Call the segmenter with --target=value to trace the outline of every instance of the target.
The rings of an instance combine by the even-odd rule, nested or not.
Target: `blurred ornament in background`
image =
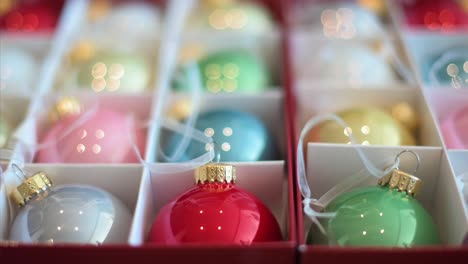
[[[325,42],[322,45],[316,52],[311,52],[309,57],[304,58],[296,67],[296,71],[302,79],[310,79],[348,85],[353,88],[365,86],[372,86],[372,88],[384,87],[390,83],[394,83],[398,80],[392,68],[382,56],[364,44],[357,42],[351,43],[333,40]]]
[[[405,145],[415,145],[416,142],[412,134],[400,122],[384,111],[378,108],[377,107],[357,107],[351,108],[335,113],[349,126],[343,129],[341,125],[334,121],[327,121],[320,124],[310,131],[305,138],[304,142],[340,143],[338,144],[352,144],[348,136],[352,135],[355,139],[357,144],[368,145],[402,146]]]
[[[90,111],[77,115],[66,115],[50,126],[44,136],[39,144],[46,144],[37,153],[36,162],[43,163],[138,163],[139,160],[133,148],[134,143],[141,153],[144,153],[145,145],[145,132],[123,114],[113,111],[105,109],[98,109],[94,111]]]
[[[69,57],[69,61],[72,65],[76,65],[87,62],[95,56],[97,51],[96,50],[96,46],[91,41],[85,40],[81,40],[76,42],[68,55]]]
[[[388,247],[409,247],[440,244],[439,236],[435,225],[430,215],[414,197],[421,185],[420,179],[408,173],[395,169],[388,175],[379,180],[379,186],[358,188],[340,195],[324,208],[324,212],[334,212],[337,216],[321,220],[327,235],[321,233],[315,224],[310,230],[307,241],[310,244],[317,244],[337,246]]]
[[[462,108],[457,110],[450,113],[442,120],[441,127],[441,131],[447,148],[452,149],[468,149],[468,103]]]
[[[1,47],[0,50],[1,55],[0,58],[0,93],[13,94],[28,95],[33,91],[39,74],[38,71],[39,67],[34,57],[28,53],[28,52],[18,48],[8,47]]]
[[[112,5],[111,0],[94,0],[89,3],[88,14],[88,18],[91,22],[95,22],[96,20],[100,19],[108,14],[112,7]]]
[[[174,101],[169,108],[167,113],[166,114],[167,117],[177,120],[183,120],[187,118],[191,115],[193,106],[192,101],[192,99],[188,98],[183,98]]]
[[[253,1],[245,1],[223,0],[221,1],[205,0],[196,8],[192,11],[192,15],[188,19],[186,26],[188,31],[199,31],[208,30],[234,32],[239,32],[253,34],[264,33],[271,32],[274,28],[273,21],[267,9],[260,4]]]
[[[236,92],[247,93],[255,93],[262,92],[268,89],[271,81],[268,69],[264,62],[255,55],[243,50],[226,50],[212,53],[198,60],[197,64],[199,73],[206,91],[212,93],[232,93]],[[174,82],[174,88],[177,90],[186,90],[190,89],[192,85],[188,80],[187,68],[182,68],[175,77]]]
[[[226,244],[249,245],[257,242],[282,241],[281,230],[274,216],[267,207],[257,197],[241,189],[234,184],[236,177],[235,167],[231,165],[218,163],[210,163],[197,169],[195,173],[195,180],[196,186],[177,197],[161,208],[152,225],[148,242],[166,245],[180,245],[189,243],[204,244]]]
[[[407,24],[416,27],[424,27],[429,30],[434,31],[448,32],[456,30],[460,28],[464,28],[468,27],[468,10],[466,1],[448,0],[434,0],[430,1],[420,0],[413,0],[409,1],[400,1],[405,14]]]
[[[456,89],[464,88],[468,88],[468,46],[466,47],[453,48],[444,52],[434,61],[430,64],[429,68],[428,77],[431,84],[435,85],[446,86],[450,86]]]
[[[12,133],[12,126],[9,121],[9,120],[4,117],[5,116],[0,115],[0,148],[3,148],[7,146],[7,143],[11,133]]]
[[[373,12],[379,16],[382,17],[386,15],[388,11],[385,3],[385,0],[358,0],[357,3],[359,5],[362,7],[367,9]]]
[[[118,199],[111,194],[97,187],[75,184],[61,185],[54,187],[45,173],[39,172],[24,180],[11,195],[12,200],[21,208],[12,225],[9,238],[10,240],[28,243],[39,243],[54,244],[71,243],[96,245],[107,244],[126,243],[129,234],[132,216],[128,208]]]
[[[214,139],[221,154],[221,161],[225,162],[270,160],[274,160],[277,156],[275,143],[269,131],[262,121],[253,115],[248,113],[235,110],[225,109],[206,111],[200,114],[195,125],[195,129],[203,131],[206,136]],[[189,139],[189,143],[185,152],[174,161],[186,161],[201,156],[212,148],[212,144],[204,144],[200,142]],[[168,139],[165,148],[165,154],[172,155],[181,142],[183,135],[174,133]]]
[[[58,99],[54,106],[48,114],[48,119],[50,123],[55,123],[60,120],[69,117],[73,116],[77,116],[81,113],[82,107],[80,103],[77,98],[66,96],[65,96]]]
[[[158,36],[161,28],[160,22],[161,18],[160,12],[157,6],[149,3],[129,1],[124,3],[117,4],[109,9],[104,0],[103,3],[96,5],[90,11],[97,13],[101,13],[95,20],[93,25],[91,25],[94,29],[97,35],[106,35],[106,38],[113,39],[124,42],[129,42],[137,44],[141,41],[146,40],[150,37]]]
[[[55,27],[59,18],[61,10],[65,2],[61,0],[34,0],[22,1],[2,0],[0,6],[0,28],[8,32],[30,33],[37,32],[47,32],[53,30]]]
[[[419,125],[419,119],[416,112],[412,106],[407,102],[401,102],[392,106],[390,111],[393,118],[398,121],[412,133],[414,134],[417,129]]]
[[[145,58],[136,54],[132,54],[115,52],[101,52],[84,64],[80,66],[77,78],[80,88],[85,89],[91,89],[96,93],[104,91],[113,92],[142,92],[148,87],[150,80],[150,67]]]
[[[295,13],[298,26],[307,30],[321,28],[324,36],[334,39],[350,39],[357,38],[374,39],[385,33],[382,24],[377,16],[366,6],[360,3],[342,2],[324,2],[299,5]]]

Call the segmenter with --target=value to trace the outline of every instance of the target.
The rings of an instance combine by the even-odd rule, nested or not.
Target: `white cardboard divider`
[[[83,184],[98,187],[109,192],[121,200],[128,208],[133,215],[135,209],[138,193],[138,188],[141,182],[142,168],[140,165],[120,165],[112,166],[101,164],[102,165],[90,164],[83,165],[63,164],[27,164],[25,168],[26,172],[35,173],[41,171],[45,172],[55,186],[66,184]]]
[[[442,242],[451,245],[458,245],[462,242],[464,235],[468,230],[468,221],[464,212],[463,203],[460,193],[452,191],[456,189],[455,180],[441,147],[410,147],[357,146],[333,144],[309,143],[307,150],[307,175],[313,197],[319,197],[341,181],[362,170],[364,167],[354,147],[360,148],[375,165],[390,166],[398,154],[404,150],[411,150],[418,154],[421,160],[421,164],[416,174],[423,182],[422,192],[416,197],[428,211],[433,218],[438,229]],[[403,155],[401,159],[400,169],[410,172],[414,170],[416,162],[411,155]],[[306,219],[303,232],[308,232],[311,223],[305,215]],[[371,183],[366,184],[376,185],[376,179]]]
[[[381,89],[325,89],[326,87],[311,88],[309,87],[297,87],[297,97],[298,121],[297,126],[299,131],[308,119],[314,115],[330,113],[358,106],[372,106],[381,107],[388,110],[397,103],[406,102],[412,105],[419,117],[419,132],[416,136],[419,144],[426,146],[443,146],[430,110],[426,103],[420,90],[413,87],[389,86],[387,88]]]

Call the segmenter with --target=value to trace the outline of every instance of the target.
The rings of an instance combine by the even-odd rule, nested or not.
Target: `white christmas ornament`
[[[34,88],[34,84],[37,74],[38,66],[34,58],[26,52],[17,48],[7,47],[0,49],[0,93],[21,94],[25,95],[30,93]]]

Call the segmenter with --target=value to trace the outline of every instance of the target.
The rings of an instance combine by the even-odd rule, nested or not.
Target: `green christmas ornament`
[[[270,78],[266,65],[256,56],[246,51],[240,50],[230,50],[217,52],[200,59],[196,65],[202,81],[202,86],[207,92],[214,93],[231,93],[235,92],[252,93],[262,92],[268,89],[270,84]],[[189,67],[184,67],[175,78],[173,87],[177,90],[189,90],[193,85],[188,79],[187,71],[192,69]]]
[[[114,92],[118,91],[123,92],[142,92],[148,86],[150,79],[150,67],[144,58],[133,54],[117,53],[110,53],[105,52],[98,55],[81,66],[78,73],[78,85],[85,89],[91,89],[96,92],[104,92],[102,91]]]
[[[396,169],[392,173],[379,180],[379,186],[359,188],[339,196],[325,208],[324,212],[336,212],[336,217],[320,220],[326,231],[326,235],[322,234],[316,226],[312,227],[308,235],[307,243],[312,244],[347,246],[361,246],[366,247],[370,246],[389,247],[408,247],[440,244],[437,230],[430,216],[427,212],[414,197],[421,185],[421,180],[414,176]]]

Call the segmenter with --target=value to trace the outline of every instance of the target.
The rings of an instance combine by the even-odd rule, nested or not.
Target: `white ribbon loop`
[[[312,197],[311,191],[308,183],[303,149],[304,147],[304,138],[311,130],[319,124],[325,121],[333,121],[337,123],[345,129],[349,126],[341,118],[334,114],[327,114],[317,116],[311,119],[306,123],[301,132],[297,148],[297,177],[300,191],[303,197],[304,212],[311,220],[315,224],[316,224],[322,233],[326,235],[326,231],[317,218],[331,218],[335,216],[335,213],[331,212],[320,212],[313,209],[310,205],[315,205],[321,208],[325,207],[338,196],[343,193],[361,184],[369,178],[368,173],[375,179],[380,178],[388,174],[399,165],[399,159],[396,159],[394,163],[385,170],[381,170],[374,164],[370,160],[365,154],[363,150],[359,148],[356,140],[352,134],[349,134],[348,137],[354,148],[358,154],[364,166],[364,169],[357,173],[347,178],[333,187],[318,199]]]

